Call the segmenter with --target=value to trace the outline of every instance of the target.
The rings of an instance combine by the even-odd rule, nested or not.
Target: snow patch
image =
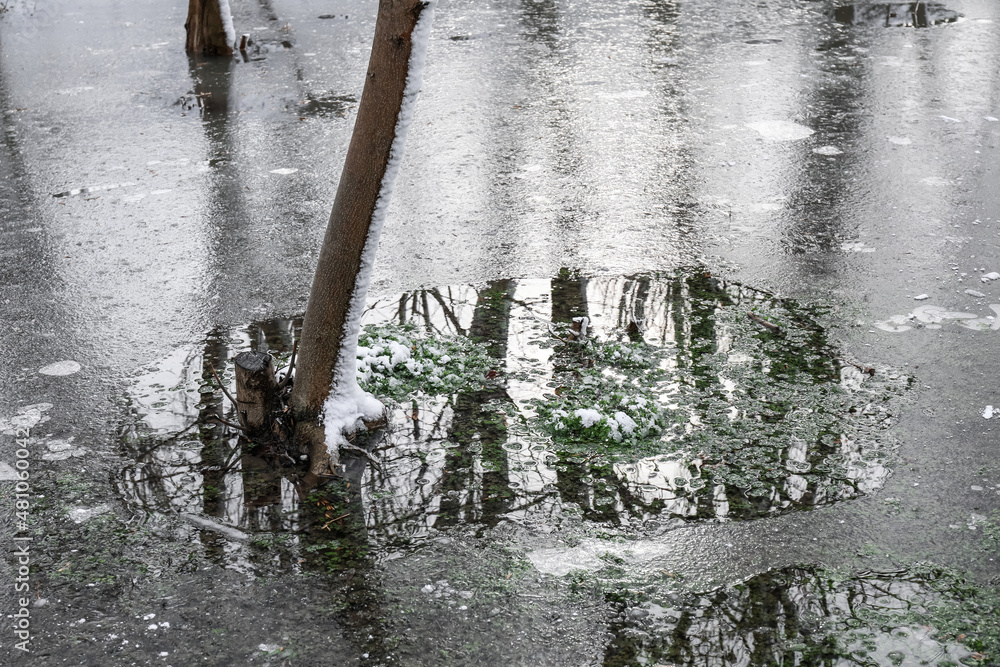
[[[581,421],[583,427],[588,428],[605,418],[598,410],[582,408],[576,410],[574,413]]]
[[[812,149],[812,153],[828,156],[842,155],[843,151],[837,147],[832,145],[827,145]]]
[[[778,120],[771,121],[761,121],[746,124],[746,127],[755,131],[765,139],[771,141],[794,141],[803,139],[814,134],[813,130],[805,126],[790,121]]]
[[[69,511],[69,518],[78,524],[82,523],[94,517],[111,512],[111,507],[107,504],[102,504],[93,508],[75,508]]]
[[[627,435],[631,435],[639,425],[630,417],[626,413],[618,411],[614,415],[614,419],[621,431]]]
[[[227,43],[230,47],[235,47],[236,37],[229,0],[218,0],[221,18],[226,35]]]
[[[4,461],[0,461],[0,481],[16,481],[21,479],[20,473],[12,466]]]
[[[407,77],[388,162],[381,184],[361,259],[359,270],[344,327],[342,345],[335,368],[331,391],[324,406],[324,426],[328,451],[334,453],[346,442],[345,433],[358,430],[365,420],[375,420],[383,415],[385,408],[374,396],[360,388],[357,379],[357,351],[362,317],[381,233],[404,151],[407,134],[412,119],[416,101],[422,82],[428,44],[437,0],[430,0],[422,9],[411,36],[411,49]]]

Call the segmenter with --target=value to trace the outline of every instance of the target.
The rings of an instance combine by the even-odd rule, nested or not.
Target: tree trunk
[[[231,27],[232,21],[227,0],[189,0],[189,11],[185,28],[187,32],[186,49],[189,53],[209,55],[232,55],[235,37],[231,40],[227,30],[227,25]]]
[[[391,194],[393,177],[402,155],[405,134],[419,84],[433,4],[420,0],[380,0],[369,66],[355,124],[314,279],[300,337],[298,366],[290,402],[298,441],[310,451],[310,473],[324,474],[337,464],[336,433],[324,440],[324,429],[320,425],[325,402],[332,391],[339,404],[354,404],[355,410],[346,409],[341,414],[343,430],[360,428],[364,419],[375,417],[371,406],[380,404],[356,386],[356,342],[379,235]],[[325,432],[328,437],[335,428],[328,414]]]

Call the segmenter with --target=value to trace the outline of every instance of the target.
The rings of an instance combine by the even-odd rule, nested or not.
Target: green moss
[[[443,395],[468,388],[482,386],[496,363],[488,357],[485,351],[467,338],[459,336],[430,336],[422,333],[413,325],[385,324],[365,327],[359,337],[358,360],[359,372],[363,388],[379,396],[400,400],[419,393]]]

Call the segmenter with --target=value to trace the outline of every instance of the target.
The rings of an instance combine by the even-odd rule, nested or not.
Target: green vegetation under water
[[[893,571],[850,571],[801,566],[763,573],[735,585],[704,592],[684,592],[676,579],[666,584],[643,577],[632,580],[613,562],[603,570],[592,575],[576,574],[574,588],[579,593],[592,590],[616,604],[620,612],[612,630],[616,636],[605,657],[605,667],[648,664],[697,665],[707,664],[802,665],[881,667],[888,665],[932,665],[936,667],[1000,665],[1000,590],[976,585],[955,571],[921,563]]]

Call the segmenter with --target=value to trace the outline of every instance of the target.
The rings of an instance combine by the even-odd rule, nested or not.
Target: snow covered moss
[[[653,447],[679,420],[679,411],[668,406],[664,397],[671,393],[670,378],[660,368],[660,360],[664,355],[664,350],[643,344],[587,340],[580,343],[570,343],[562,352],[566,370],[557,374],[555,393],[536,403],[537,413],[542,428],[550,433],[558,444],[585,448],[594,446],[623,453],[637,454]]]
[[[427,336],[411,325],[381,325],[365,327],[360,334],[357,356],[358,381],[363,389],[376,395],[398,400],[415,393],[444,394],[483,384],[494,362],[469,339],[457,336]]]

